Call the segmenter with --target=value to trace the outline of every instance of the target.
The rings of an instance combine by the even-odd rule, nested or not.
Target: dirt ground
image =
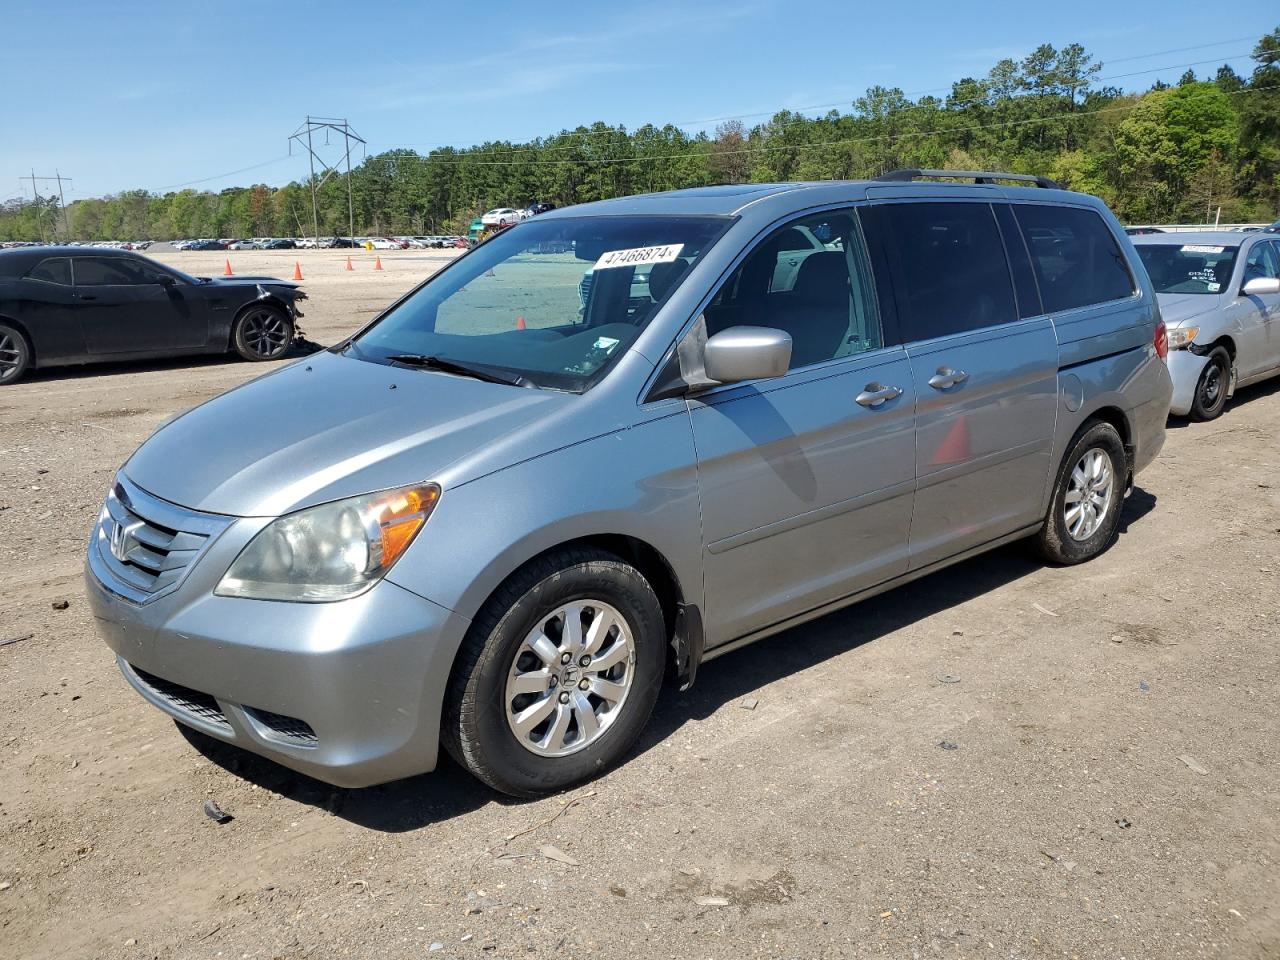
[[[959,957],[1076,958],[1280,958],[1280,381],[1243,391],[1219,422],[1171,427],[1165,450],[1127,502],[1119,542],[1098,561],[1072,569],[1046,569],[1015,545],[707,664],[691,694],[665,694],[643,743],[615,772],[564,796],[518,803],[487,792],[450,764],[430,775],[365,791],[339,791],[179,729],[130,690],[94,631],[80,585],[83,545],[114,470],[161,420],[262,372],[263,367],[220,358],[41,373],[0,393],[0,642],[0,671],[0,958],[656,957],[695,958]],[[312,338],[331,343],[444,262],[448,254],[413,252],[354,255],[350,274],[342,251],[229,254],[235,271],[289,276],[299,259],[311,297],[304,326]],[[198,274],[220,271],[225,255],[156,253]],[[235,817],[219,825],[201,813],[210,798]]]

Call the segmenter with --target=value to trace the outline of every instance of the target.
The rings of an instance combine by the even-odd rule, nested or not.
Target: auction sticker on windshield
[[[648,265],[671,262],[677,259],[685,244],[681,243],[665,245],[626,249],[606,252],[599,258],[594,267],[596,270],[616,267]]]
[[[1217,254],[1223,253],[1225,249],[1223,246],[1188,244],[1181,247],[1181,252],[1188,253]]]

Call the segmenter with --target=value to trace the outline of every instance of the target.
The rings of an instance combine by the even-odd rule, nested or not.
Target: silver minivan
[[[564,788],[622,758],[647,722],[665,677],[688,688],[703,661],[991,548],[1027,537],[1055,564],[1090,560],[1111,543],[1131,480],[1160,451],[1171,397],[1164,331],[1148,278],[1124,233],[1102,202],[1029,176],[902,171],[876,181],[723,186],[620,199],[553,211],[510,228],[448,265],[346,341],[207,402],[156,431],[118,472],[89,545],[86,584],[99,629],[136,691],[182,723],[336,785],[364,786],[434,769],[440,744],[487,785],[518,796]]]

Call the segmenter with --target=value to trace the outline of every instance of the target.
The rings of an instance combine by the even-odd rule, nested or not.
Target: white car
[[[378,250],[390,250],[402,248],[399,242],[389,238],[378,237],[369,239],[373,249]]]
[[[508,224],[516,222],[522,219],[520,212],[513,208],[496,208],[483,214],[481,218],[482,224],[486,226],[494,226]]]
[[[1221,415],[1235,389],[1280,374],[1280,238],[1261,232],[1206,231],[1190,233],[1165,233],[1134,237],[1134,244],[1152,282],[1169,339],[1168,367],[1174,386],[1170,413],[1205,422]]]

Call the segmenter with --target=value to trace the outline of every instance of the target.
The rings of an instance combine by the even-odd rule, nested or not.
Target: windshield
[[[660,305],[729,224],[726,218],[661,216],[528,220],[495,236],[427,282],[355,340],[359,357],[389,363],[399,356],[431,357],[508,373],[535,386],[581,392],[596,382],[641,333]]]
[[[1228,287],[1239,247],[1210,244],[1137,244],[1136,249],[1149,274],[1156,292],[1170,294],[1218,294]]]

